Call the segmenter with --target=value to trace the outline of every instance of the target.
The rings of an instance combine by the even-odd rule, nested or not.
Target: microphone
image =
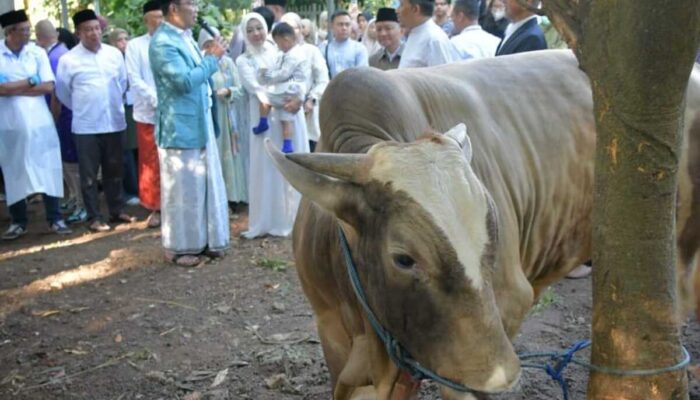
[[[219,35],[215,33],[215,32],[205,19],[201,17],[198,17],[197,20],[198,23],[201,27],[203,29],[213,38],[215,38],[219,36]]]

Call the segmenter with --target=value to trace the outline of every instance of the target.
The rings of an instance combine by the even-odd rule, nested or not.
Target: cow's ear
[[[469,137],[467,133],[467,129],[466,124],[460,123],[445,133],[445,137],[446,136],[454,140],[463,150],[463,152],[468,162],[470,163],[472,158],[472,148],[471,143]]]
[[[353,178],[363,167],[363,162],[368,156],[357,154],[326,154],[322,153],[304,154],[282,154],[270,140],[266,138],[265,143],[267,151],[277,168],[290,184],[303,195],[327,211],[352,224],[357,209],[361,208],[362,194],[361,185],[353,182]]]

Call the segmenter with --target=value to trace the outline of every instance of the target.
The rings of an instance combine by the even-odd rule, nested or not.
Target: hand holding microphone
[[[226,51],[225,45],[223,39],[219,35],[202,17],[198,17],[198,23],[204,31],[205,30],[214,40],[206,47],[205,51],[205,55],[208,54],[214,55],[218,59],[224,55]]]

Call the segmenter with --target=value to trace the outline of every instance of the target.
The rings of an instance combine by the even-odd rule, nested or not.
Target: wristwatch
[[[33,77],[29,77],[28,80],[29,85],[32,87],[36,86],[39,82],[37,82],[36,77],[37,76],[31,76]]]

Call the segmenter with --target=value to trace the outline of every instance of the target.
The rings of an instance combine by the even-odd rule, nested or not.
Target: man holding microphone
[[[226,50],[218,40],[202,55],[192,37],[191,29],[197,21],[198,4],[192,0],[161,0],[161,8],[165,21],[155,32],[150,42],[149,56],[158,98],[155,121],[155,134],[160,163],[161,185],[161,219],[162,239],[166,258],[181,266],[195,266],[204,261],[204,256],[221,257],[229,245],[230,239],[227,197],[220,165],[211,110],[212,100],[209,79],[217,71],[219,59]]]

